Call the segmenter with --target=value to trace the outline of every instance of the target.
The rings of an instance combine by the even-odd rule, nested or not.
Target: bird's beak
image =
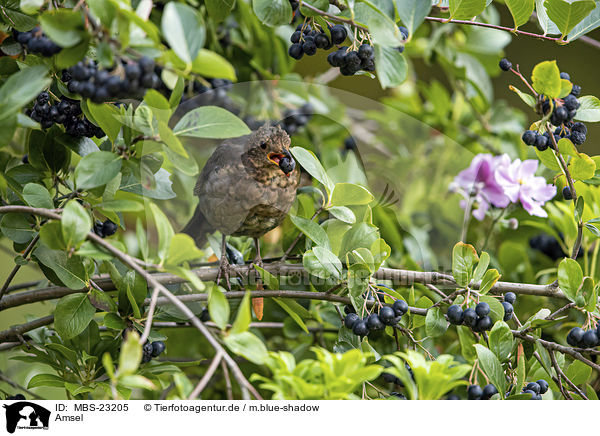
[[[270,153],[266,156],[268,156],[268,159],[276,165],[279,166],[279,163],[282,158],[286,156],[285,155],[280,153]]]

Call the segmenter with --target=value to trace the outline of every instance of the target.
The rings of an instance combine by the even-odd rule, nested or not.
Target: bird
[[[218,146],[209,158],[199,175],[194,191],[199,200],[193,216],[181,232],[191,236],[199,247],[203,246],[209,233],[220,231],[222,235],[220,266],[217,283],[223,275],[229,290],[230,286],[229,280],[226,237],[230,235],[235,236],[248,236],[253,238],[256,250],[255,264],[262,265],[259,238],[279,225],[287,215],[295,199],[300,177],[300,172],[290,152],[291,138],[278,124],[266,123],[248,135],[225,140]]]

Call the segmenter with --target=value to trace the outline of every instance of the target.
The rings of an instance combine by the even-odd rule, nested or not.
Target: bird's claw
[[[225,281],[226,287],[228,291],[231,291],[231,287],[229,269],[229,262],[226,255],[222,256],[221,257],[219,271],[216,279],[216,283],[219,284],[222,277],[226,280]]]

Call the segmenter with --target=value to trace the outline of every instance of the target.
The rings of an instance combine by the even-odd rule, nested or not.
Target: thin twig
[[[21,267],[21,264],[16,264],[5,281],[0,291],[0,299],[3,297],[12,281]],[[27,258],[35,246],[40,237],[38,233],[32,240],[23,253],[22,256],[25,260]]]
[[[550,349],[549,353],[551,360],[553,368],[554,368],[557,375],[557,384],[561,393],[565,399],[572,400],[572,398],[568,391],[565,390],[562,384],[562,379],[563,373],[559,366],[553,351],[551,350]]]
[[[8,384],[12,387],[16,389],[20,390],[26,393],[30,396],[37,399],[42,400],[44,400],[44,398],[33,392],[29,390],[15,382],[11,380],[7,377],[1,372],[0,373],[0,381],[2,381]]]
[[[232,401],[234,399],[233,396],[232,384],[227,366],[223,360],[221,360],[221,365],[224,375],[225,382],[226,386],[226,391],[228,400]]]
[[[189,394],[188,400],[194,399],[198,397],[207,385],[210,380],[214,374],[222,359],[223,355],[219,350],[211,362],[211,363],[206,372],[203,376],[198,384],[194,389],[190,395]]]

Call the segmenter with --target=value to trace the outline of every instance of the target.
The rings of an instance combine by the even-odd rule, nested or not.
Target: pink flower
[[[477,207],[473,211],[473,216],[478,220],[483,220],[491,205],[501,208],[508,206],[510,200],[496,179],[495,174],[497,170],[500,166],[506,166],[510,165],[510,159],[507,155],[497,156],[495,157],[490,154],[479,154],[474,157],[469,167],[458,174],[451,185],[451,190],[458,191],[467,199],[460,202],[463,209],[467,206],[467,202],[470,197],[475,202]]]
[[[535,176],[538,166],[538,160],[526,160],[522,162],[518,159],[507,165],[499,166],[495,174],[495,178],[498,184],[502,186],[504,192],[513,203],[521,202],[524,209],[531,215],[542,217],[547,217],[548,215],[542,206],[556,195],[556,186],[547,183],[544,178]]]

